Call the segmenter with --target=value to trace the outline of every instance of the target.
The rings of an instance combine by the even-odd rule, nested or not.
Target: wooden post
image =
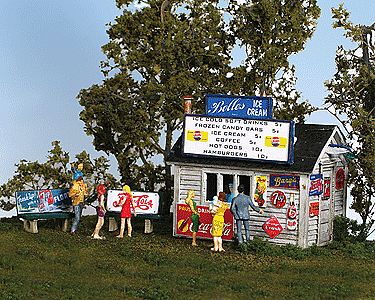
[[[153,225],[151,220],[149,219],[145,219],[145,226],[144,233],[152,233],[153,231]]]
[[[37,220],[23,220],[24,226],[25,231],[32,233],[38,233],[37,222]]]
[[[62,225],[61,227],[63,232],[67,232],[68,230],[68,226],[69,222],[68,219],[63,219]]]
[[[118,225],[114,217],[109,217],[109,231],[112,232],[118,230]]]
[[[297,245],[303,248],[307,248],[309,246],[308,243],[309,216],[309,199],[308,192],[309,176],[301,174],[300,179],[300,194],[299,203],[298,218],[297,216],[298,222],[298,238]]]

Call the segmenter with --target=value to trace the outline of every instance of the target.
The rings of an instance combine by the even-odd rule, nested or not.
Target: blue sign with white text
[[[273,101],[271,97],[267,97],[251,96],[252,97],[244,96],[221,95],[215,94],[206,95],[206,114],[211,116],[220,117],[231,117],[253,119],[272,119],[272,111]]]
[[[40,190],[17,191],[15,195],[16,199],[17,214],[30,213],[41,213],[48,212],[65,211],[71,209],[71,200],[69,196],[69,189],[44,189]]]

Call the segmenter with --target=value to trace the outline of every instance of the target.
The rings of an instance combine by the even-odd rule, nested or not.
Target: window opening
[[[239,184],[243,184],[245,189],[244,192],[245,195],[250,195],[250,176],[246,176],[240,175],[239,178]]]
[[[209,173],[207,173],[206,190],[206,199],[207,201],[211,201],[216,194],[217,196],[217,174]]]
[[[234,185],[234,175],[224,174],[223,175],[223,191],[225,192],[226,196],[226,201],[229,203],[231,203],[235,195]]]

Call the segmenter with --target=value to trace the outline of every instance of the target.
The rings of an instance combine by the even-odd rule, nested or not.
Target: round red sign
[[[270,200],[273,205],[278,208],[282,208],[286,203],[286,196],[284,192],[278,190],[278,191],[273,192],[270,197]]]

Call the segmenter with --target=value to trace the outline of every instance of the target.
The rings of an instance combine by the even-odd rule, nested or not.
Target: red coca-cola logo
[[[133,196],[134,201],[135,203],[135,207],[140,209],[143,210],[148,210],[152,208],[153,206],[152,198],[151,200],[148,195],[140,195],[138,196]]]
[[[192,232],[191,209],[185,204],[177,204],[177,219],[175,224],[176,226],[176,234],[186,236],[191,236]],[[212,215],[209,211],[208,206],[203,206],[197,205],[197,210],[200,214],[198,231],[197,233],[197,237],[206,238],[212,239]],[[228,208],[224,214],[224,219],[223,234],[222,236],[223,240],[231,240],[233,236],[233,216]]]
[[[199,227],[198,228],[198,233],[200,233],[204,235],[208,235],[206,234],[212,235],[212,223],[200,223]],[[222,235],[226,237],[232,237],[232,224],[230,223],[224,223],[223,229],[223,233]],[[189,228],[192,233],[192,228],[193,224],[191,224]]]

